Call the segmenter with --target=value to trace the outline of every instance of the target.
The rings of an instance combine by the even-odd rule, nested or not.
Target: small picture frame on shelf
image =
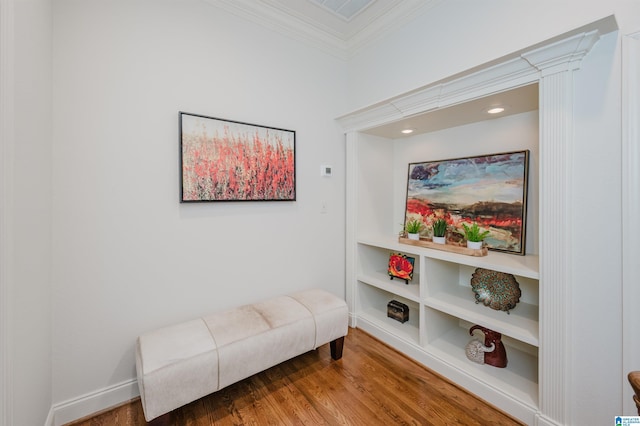
[[[390,276],[390,280],[397,278],[404,280],[406,285],[413,279],[413,275],[415,260],[415,258],[405,255],[406,254],[392,252],[389,257],[388,268],[388,275]]]

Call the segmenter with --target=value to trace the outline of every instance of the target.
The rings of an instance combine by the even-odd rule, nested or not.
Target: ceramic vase
[[[467,241],[467,247],[471,249],[481,249],[483,244],[483,242],[482,241],[476,242],[471,241]]]

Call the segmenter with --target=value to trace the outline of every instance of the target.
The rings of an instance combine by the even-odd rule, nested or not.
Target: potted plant
[[[446,238],[447,224],[446,220],[442,218],[439,218],[434,221],[432,225],[433,235],[433,242],[440,244],[446,244]]]
[[[419,220],[417,219],[413,219],[408,221],[407,221],[405,225],[405,230],[407,233],[408,238],[414,240],[419,240],[419,234],[423,227],[423,223]]]
[[[467,241],[467,248],[478,249],[482,248],[483,240],[491,233],[486,230],[482,231],[480,227],[475,222],[470,226],[464,224],[462,225],[464,230],[465,237]]]

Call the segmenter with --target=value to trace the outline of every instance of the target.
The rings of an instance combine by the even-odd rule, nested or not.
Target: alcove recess
[[[570,279],[570,220],[572,216],[570,180],[573,148],[573,78],[584,57],[603,35],[616,30],[615,19],[611,16],[454,76],[337,118],[346,133],[347,172],[346,291],[351,326],[361,328],[524,422],[541,425],[564,424],[567,414],[564,402],[570,388],[564,372],[571,318],[565,309]],[[522,148],[503,141],[494,149],[483,137],[493,137],[514,124],[527,126],[530,152],[529,195],[526,254],[522,256],[491,251],[484,257],[474,257],[402,244],[397,239],[403,221],[407,166],[409,161],[425,161],[518,150]],[[469,284],[471,274],[478,267],[514,274],[524,294],[517,307],[508,314],[475,303]],[[503,334],[510,363],[504,369],[473,363],[466,358],[464,348],[470,337],[468,331],[471,324],[480,324]],[[408,285],[399,280],[389,280],[386,270],[390,252],[401,252],[415,258],[415,276]],[[409,322],[401,323],[387,317],[386,305],[391,300],[398,300],[410,308]],[[483,109],[493,103],[506,103],[509,116],[488,121]],[[399,131],[407,126],[416,130],[407,138],[401,137]],[[461,135],[475,135],[469,140],[450,142]],[[473,140],[481,140],[489,146],[479,146]]]

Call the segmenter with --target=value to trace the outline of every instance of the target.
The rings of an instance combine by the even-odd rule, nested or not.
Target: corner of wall
[[[0,5],[0,91],[1,95],[0,100],[0,160],[2,165],[0,175],[0,425],[9,426],[13,425],[13,369],[11,351],[11,343],[13,339],[11,278],[12,270],[12,247],[13,243],[12,232],[12,206],[13,144],[14,138],[13,129],[14,101],[13,90],[14,78],[13,74],[14,64],[13,46],[14,40],[13,26],[14,18],[14,0],[1,0]]]

